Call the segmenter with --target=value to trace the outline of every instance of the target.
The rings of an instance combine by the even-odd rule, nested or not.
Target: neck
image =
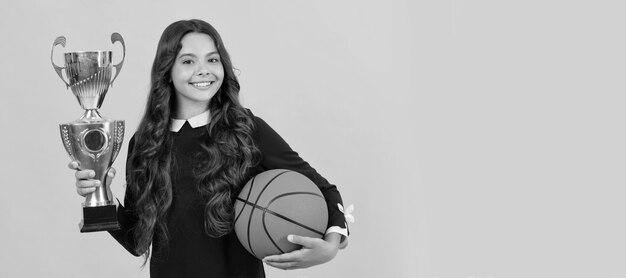
[[[183,120],[188,119],[203,113],[209,109],[204,105],[200,106],[190,107],[189,106],[183,107],[178,107],[174,118]]]

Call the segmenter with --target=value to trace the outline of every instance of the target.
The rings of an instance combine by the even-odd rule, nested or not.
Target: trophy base
[[[105,205],[107,206],[87,207],[83,207],[83,220],[79,224],[80,232],[82,233],[102,231],[111,231],[120,229],[120,225],[117,219],[117,212],[116,205]]]

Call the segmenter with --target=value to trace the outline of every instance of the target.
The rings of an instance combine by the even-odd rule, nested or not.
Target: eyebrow
[[[178,58],[181,58],[186,56],[190,56],[195,58],[196,56],[195,54],[189,53],[183,53],[178,56]],[[206,54],[205,56],[210,56],[215,54],[219,54],[218,51],[213,51],[211,52]]]

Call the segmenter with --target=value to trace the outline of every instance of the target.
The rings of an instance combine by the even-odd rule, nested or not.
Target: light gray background
[[[109,44],[110,33],[119,31],[127,42],[127,59],[100,112],[107,117],[126,120],[129,139],[143,111],[149,83],[149,71],[161,31],[172,21],[200,17],[218,28],[241,76],[243,103],[272,125],[298,152],[341,190],[345,203],[355,203],[357,223],[351,226],[351,245],[328,264],[305,270],[285,271],[267,268],[268,277],[474,277],[626,277],[626,226],[624,222],[625,146],[624,120],[625,30],[624,6],[618,1],[498,1],[494,0],[382,1],[11,1],[0,10],[1,53],[0,118],[3,132],[0,138],[2,190],[0,197],[0,277],[148,277],[148,270],[139,270],[141,259],[132,257],[106,233],[79,234],[82,198],[75,193],[73,173],[65,167],[69,159],[61,144],[57,125],[79,118],[82,110],[55,74],[48,58],[53,40],[61,34],[69,38],[64,51],[112,49],[119,60],[121,47]],[[116,197],[123,197],[127,140],[114,166],[120,171],[112,187]]]

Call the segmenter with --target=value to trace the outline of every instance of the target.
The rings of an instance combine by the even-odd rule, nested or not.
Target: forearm
[[[135,249],[136,245],[132,229],[136,224],[138,220],[134,215],[128,212],[127,208],[121,205],[118,200],[117,205],[117,217],[121,227],[119,230],[109,231],[112,237],[118,241],[128,252],[135,256],[141,256]]]

